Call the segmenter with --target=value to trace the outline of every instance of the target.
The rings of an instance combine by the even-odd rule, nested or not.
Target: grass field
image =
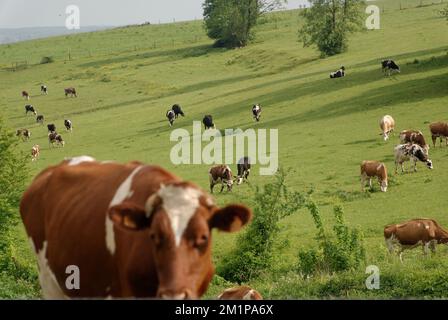
[[[405,129],[420,129],[429,141],[428,122],[448,119],[448,22],[436,14],[444,6],[422,1],[428,6],[416,7],[421,1],[406,1],[405,10],[399,10],[399,1],[382,1],[381,30],[362,32],[351,36],[349,52],[322,60],[313,48],[303,48],[296,40],[300,21],[297,10],[267,15],[258,27],[256,39],[246,48],[234,50],[213,49],[200,21],[165,25],[133,27],[0,46],[0,112],[12,129],[29,128],[32,133],[31,140],[21,145],[27,153],[35,143],[41,145],[41,159],[31,165],[33,175],[49,165],[71,156],[90,155],[98,159],[123,161],[137,160],[160,165],[208,190],[208,165],[172,165],[169,158],[172,143],[169,138],[171,130],[165,117],[166,110],[175,103],[181,104],[187,116],[178,120],[174,125],[192,131],[192,120],[201,120],[204,114],[213,114],[217,128],[271,128],[279,130],[279,159],[281,167],[289,170],[287,183],[293,190],[304,191],[315,188],[315,198],[321,206],[324,222],[333,222],[332,204],[342,203],[350,226],[358,228],[364,233],[368,264],[379,265],[385,286],[376,292],[365,289],[364,281],[367,276],[362,270],[304,280],[294,272],[299,248],[314,246],[315,228],[307,211],[301,211],[283,221],[276,267],[252,284],[267,298],[394,297],[413,295],[419,297],[448,296],[448,248],[440,247],[436,257],[424,259],[419,249],[405,253],[403,264],[388,256],[382,234],[384,225],[418,217],[432,217],[448,228],[448,199],[446,192],[448,173],[448,148],[431,148],[430,156],[434,163],[434,170],[428,170],[420,163],[418,173],[399,175],[393,174],[393,147],[399,142],[398,133],[385,143],[380,137],[378,122],[384,114],[391,114],[397,122],[396,132]],[[359,168],[361,160],[384,160],[389,168],[391,182],[388,192],[360,193]],[[20,95],[22,89],[31,92],[31,102],[46,119],[46,123],[54,122],[62,132],[64,118],[70,118],[75,126],[72,134],[64,133],[66,148],[48,149],[46,126],[37,125],[33,116],[25,116],[24,101]],[[26,284],[17,283],[6,274],[0,274],[0,298],[39,297],[39,292]],[[214,241],[214,259],[216,263],[235,245],[235,235],[216,234]],[[17,230],[17,259],[27,264],[35,262],[21,225]],[[235,187],[233,193],[216,194],[218,204],[247,200],[251,193],[250,185]],[[401,67],[402,74],[388,78],[381,75],[380,60],[392,57]],[[253,123],[250,110],[255,102],[264,106],[261,123]],[[216,277],[206,297],[210,298],[229,284]],[[346,67],[347,77],[331,81],[327,75],[342,65]],[[251,183],[256,186],[269,182],[271,178],[258,175],[258,170],[252,170]],[[75,86],[79,92],[79,98],[65,98],[63,88]],[[29,67],[14,72],[9,70],[12,63],[26,60]],[[41,96],[39,90],[41,82],[49,87],[49,96]],[[55,63],[40,65],[43,56],[54,56]]]

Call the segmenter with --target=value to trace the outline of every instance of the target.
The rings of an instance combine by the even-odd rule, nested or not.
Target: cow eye
[[[196,248],[201,249],[208,245],[208,241],[209,239],[207,235],[202,235],[196,239],[195,246]]]

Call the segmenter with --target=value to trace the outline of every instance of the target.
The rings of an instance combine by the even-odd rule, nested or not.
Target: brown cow
[[[213,193],[213,189],[215,185],[221,182],[222,186],[220,192],[223,192],[224,187],[227,186],[229,192],[230,191],[232,190],[233,182],[233,175],[231,170],[229,166],[225,165],[216,165],[209,170],[209,174],[210,186],[211,193]]]
[[[72,97],[77,97],[77,93],[75,88],[71,87],[72,88],[66,88],[65,91],[65,95],[67,98],[69,94]]]
[[[438,136],[440,139],[440,146],[442,146],[442,139],[445,138],[446,140],[446,146],[448,146],[448,123],[438,122],[430,124],[430,129],[434,146],[435,147]]]
[[[429,219],[415,219],[399,224],[387,225],[384,230],[384,235],[388,249],[392,254],[394,251],[394,247],[396,244],[399,248],[399,254],[401,262],[402,260],[402,254],[405,249],[412,249],[422,244],[424,254],[426,255],[429,247],[435,253],[435,245],[438,243],[448,243],[448,232],[441,227],[435,220]]]
[[[247,286],[239,286],[241,287],[237,287],[224,290],[218,297],[219,300],[263,300],[263,298],[259,292]]]
[[[386,165],[377,161],[363,161],[361,165],[361,188],[363,192],[364,190],[367,179],[369,180],[369,185],[372,189],[372,178],[377,178],[382,192],[387,192],[388,184],[388,177]]]
[[[422,132],[421,131],[411,130],[403,130],[400,134],[400,140],[402,144],[410,143],[412,144],[416,144],[420,146],[425,150],[425,154],[428,155],[429,151],[429,146],[426,142]]]
[[[88,156],[66,160],[58,165],[46,169],[37,176],[24,194],[20,206],[21,215],[28,235],[36,253],[39,267],[39,278],[45,298],[90,297],[98,298],[151,297],[174,299],[201,297],[207,289],[214,273],[211,255],[211,241],[213,229],[229,232],[239,231],[252,218],[251,210],[244,205],[229,205],[220,209],[206,193],[192,183],[183,181],[162,168],[135,162],[124,164],[109,162],[98,162]],[[79,286],[67,286],[67,270],[79,270]]]

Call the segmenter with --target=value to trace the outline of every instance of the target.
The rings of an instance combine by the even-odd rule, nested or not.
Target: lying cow
[[[206,115],[205,117],[204,115],[203,122],[204,125],[206,131],[208,129],[214,129],[215,127],[215,123],[214,125],[213,119],[211,115]]]
[[[34,107],[33,105],[27,105],[25,106],[26,114],[26,115],[30,112],[34,114],[36,116],[37,116],[37,112]]]
[[[26,99],[26,100],[30,100],[30,96],[28,92],[26,91],[22,91],[22,97]]]
[[[239,286],[241,287],[236,287],[224,290],[217,298],[220,300],[263,300],[263,298],[259,292],[247,286]]]
[[[66,129],[66,131],[70,131],[70,133],[73,129],[72,123],[71,120],[65,119],[64,121],[64,125]]]
[[[237,180],[237,184],[240,185],[244,180],[247,181],[250,173],[251,165],[249,157],[242,157],[238,162],[237,167],[238,173]]]
[[[385,164],[377,161],[363,161],[361,165],[361,187],[363,192],[368,179],[370,188],[372,188],[372,179],[377,178],[382,192],[387,192],[388,184],[388,179],[387,168]]]
[[[48,94],[48,90],[46,85],[41,85],[41,94],[47,95]]]
[[[38,115],[36,118],[36,122],[42,125],[43,125],[44,121],[44,116],[42,115]]]
[[[435,220],[429,219],[414,219],[404,223],[389,225],[384,228],[384,235],[387,247],[390,253],[394,253],[395,246],[398,246],[400,261],[402,261],[402,254],[405,249],[411,249],[422,245],[425,256],[430,248],[433,253],[435,251],[436,244],[448,244],[448,232],[441,227]]]
[[[70,94],[71,97],[77,97],[77,93],[75,88],[71,87],[72,88],[66,88],[65,91],[65,95],[67,98]]]
[[[345,68],[343,65],[340,69],[334,72],[330,73],[330,78],[340,78],[345,76]]]
[[[435,147],[437,139],[438,138],[440,138],[440,148],[442,145],[442,139],[445,138],[446,142],[446,146],[448,146],[448,123],[441,122],[438,122],[430,124],[430,129],[434,146]]]
[[[175,113],[173,110],[168,110],[166,114],[166,116],[169,122],[171,128],[172,124],[173,125],[176,118]]]
[[[232,191],[233,181],[233,175],[231,170],[229,166],[225,165],[216,165],[209,170],[209,174],[210,186],[211,193],[213,193],[213,189],[216,184],[221,183],[222,187],[220,192],[223,192],[224,187],[227,186],[228,191]]]
[[[61,135],[56,132],[50,132],[48,135],[48,136],[50,147],[55,145],[55,144],[63,147],[65,146],[65,142],[62,137]]]
[[[23,141],[28,140],[30,139],[31,133],[28,129],[18,129],[16,132],[16,136],[21,138]]]
[[[48,124],[47,126],[48,132],[53,133],[57,132],[56,131],[56,126],[53,124]]]
[[[34,145],[32,148],[31,152],[32,160],[33,162],[38,160],[38,159],[40,155],[40,146],[38,145]]]
[[[429,146],[426,142],[422,132],[421,131],[411,130],[405,130],[400,133],[400,140],[402,144],[410,143],[413,144],[417,144],[423,148],[427,156],[429,152]]]
[[[80,298],[132,298],[198,299],[205,293],[214,274],[211,249],[213,229],[235,233],[250,221],[252,214],[250,209],[242,205],[230,205],[219,209],[208,194],[192,183],[184,181],[162,168],[135,162],[124,164],[109,162],[98,162],[88,156],[66,160],[58,165],[47,168],[36,177],[24,194],[20,204],[20,212],[27,233],[37,257],[39,276],[44,298],[49,299]],[[66,286],[68,266],[76,266],[80,272],[79,285],[74,291]]]
[[[383,136],[384,141],[386,141],[389,139],[389,135],[394,131],[395,127],[395,120],[389,115],[385,115],[380,121],[380,127],[382,131],[383,132],[379,134]]]
[[[184,112],[182,110],[181,106],[177,104],[173,105],[171,110],[175,113],[175,118],[177,119],[180,114],[183,118],[185,116]]]
[[[404,173],[403,162],[410,160],[415,172],[418,170],[416,166],[418,161],[424,162],[429,169],[433,169],[433,164],[426,154],[423,148],[416,144],[403,144],[395,147],[394,152],[395,150],[395,173],[398,173],[398,165],[400,165],[402,173]]]
[[[261,114],[262,110],[260,105],[258,104],[257,104],[252,107],[252,113],[254,118],[258,123],[260,119],[261,118]]]
[[[389,59],[382,61],[382,71],[389,76],[394,72],[400,73],[400,68],[393,60]]]

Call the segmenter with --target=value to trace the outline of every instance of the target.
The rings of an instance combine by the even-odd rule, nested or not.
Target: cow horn
[[[159,197],[158,193],[155,193],[149,197],[145,204],[145,209],[146,215],[148,218],[153,214],[155,209],[162,203],[162,199]]]

